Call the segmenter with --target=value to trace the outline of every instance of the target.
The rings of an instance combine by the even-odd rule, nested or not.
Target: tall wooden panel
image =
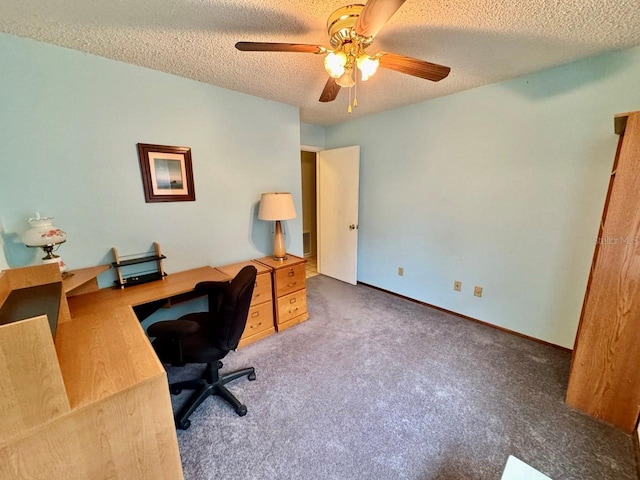
[[[2,415],[2,426],[0,430],[0,444],[9,439],[25,432],[32,428],[69,412],[70,408],[47,317],[41,316],[0,326],[0,408]]]
[[[640,112],[616,116],[616,131],[621,137],[597,245],[575,345],[566,400],[569,405],[617,426],[630,433],[636,428],[640,407]]]

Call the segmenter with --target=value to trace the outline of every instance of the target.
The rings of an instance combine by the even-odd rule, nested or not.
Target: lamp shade
[[[286,220],[296,218],[296,212],[291,193],[281,192],[274,192],[270,193],[262,193],[258,215],[258,219],[263,220],[271,221]]]
[[[52,217],[40,217],[39,214],[34,218],[27,219],[30,228],[21,235],[21,240],[26,246],[33,247],[41,247],[49,245],[57,245],[65,242],[67,237],[66,233],[60,229],[52,225]]]

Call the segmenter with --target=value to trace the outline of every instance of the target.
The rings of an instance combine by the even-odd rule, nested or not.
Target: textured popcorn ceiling
[[[0,31],[14,34],[162,71],[300,107],[302,122],[326,125],[518,76],[611,50],[640,44],[640,0],[407,0],[377,37],[368,52],[390,51],[450,66],[452,70],[448,78],[436,83],[381,69],[367,82],[358,84],[358,106],[351,115],[347,115],[348,90],[343,88],[334,103],[319,103],[318,99],[327,79],[322,56],[312,54],[239,52],[233,47],[236,41],[256,41],[327,44],[326,19],[333,10],[350,3],[339,0],[139,0],[1,0],[0,5]]]

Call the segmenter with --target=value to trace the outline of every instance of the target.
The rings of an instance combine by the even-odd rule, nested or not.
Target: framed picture
[[[138,143],[138,151],[146,203],[157,202],[195,201],[195,195],[191,154],[191,149],[187,147],[168,146]]]

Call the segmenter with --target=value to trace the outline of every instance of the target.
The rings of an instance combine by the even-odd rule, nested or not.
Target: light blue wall
[[[266,255],[272,251],[272,225],[256,219],[256,206],[263,191],[292,191],[297,209],[301,213],[300,158],[300,126],[298,108],[226,90],[183,78],[5,34],[0,38],[0,185],[0,216],[7,260],[12,267],[37,262],[38,253],[21,245],[16,237],[26,229],[25,219],[36,211],[55,217],[55,223],[68,232],[68,241],[58,250],[71,269],[111,262],[110,247],[117,247],[121,254],[144,252],[157,240],[168,257],[164,266],[169,273],[203,265],[218,265]],[[145,203],[136,146],[138,142],[192,147],[196,202]],[[285,222],[287,250],[302,255],[301,214],[294,220]],[[113,279],[107,274],[100,279],[103,285]]]
[[[326,148],[361,144],[361,157],[358,280],[562,346],[572,348],[618,137],[613,132],[613,114],[640,109],[640,47],[607,55],[341,124],[326,129]],[[484,287],[483,298],[473,297],[474,284]],[[454,279],[464,282],[461,294],[452,290]],[[398,266],[404,267],[404,277],[397,276]]]
[[[314,125],[306,123],[301,122],[300,126],[301,134],[301,144],[306,146],[310,146],[324,148],[325,144],[325,128],[322,126]]]

